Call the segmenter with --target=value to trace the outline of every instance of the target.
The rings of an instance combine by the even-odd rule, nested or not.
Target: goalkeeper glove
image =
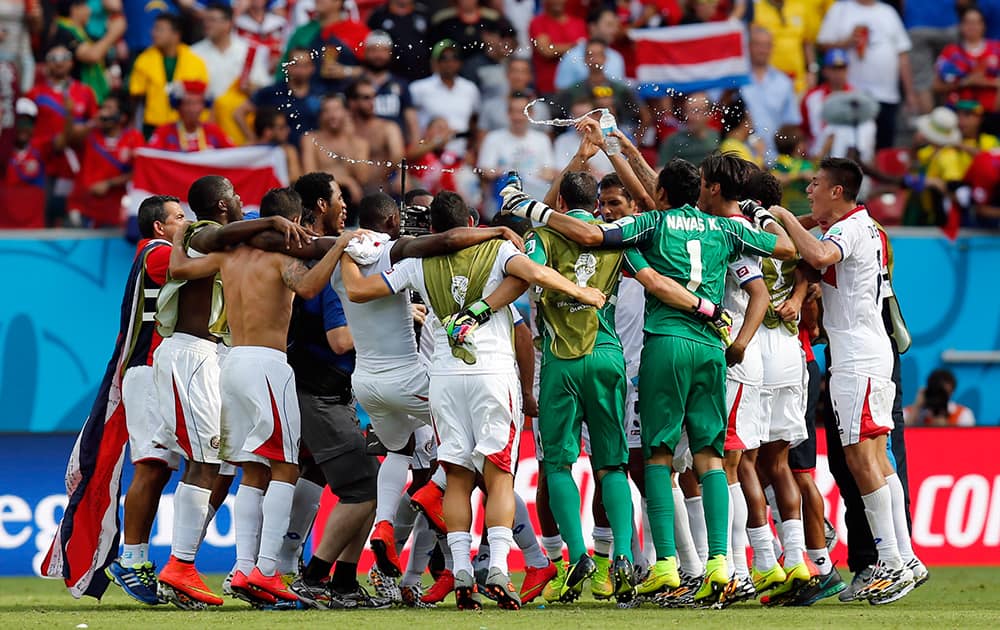
[[[520,191],[518,187],[512,184],[508,184],[500,192],[503,202],[501,209],[501,214],[511,214],[531,220],[538,223],[547,224],[548,219],[554,210],[543,203],[533,199],[526,194]]]
[[[777,222],[774,216],[766,209],[758,205],[753,210],[753,219],[758,228],[765,230],[769,222]]]
[[[492,308],[483,300],[479,300],[461,311],[445,319],[443,324],[448,337],[457,343],[464,344],[472,333],[481,325],[489,321],[492,315]]]
[[[722,307],[702,298],[699,298],[699,304],[693,308],[693,315],[698,319],[708,324],[720,338],[727,349],[732,343],[732,330],[733,320],[731,314]]]

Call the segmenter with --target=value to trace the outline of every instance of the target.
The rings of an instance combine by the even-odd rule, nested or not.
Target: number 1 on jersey
[[[687,251],[690,258],[690,267],[689,280],[686,287],[689,291],[694,292],[701,285],[703,268],[701,257],[701,244],[700,240],[695,239],[687,241],[686,246]]]

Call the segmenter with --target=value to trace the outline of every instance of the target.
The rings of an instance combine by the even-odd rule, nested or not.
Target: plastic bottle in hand
[[[605,109],[602,114],[599,122],[602,134],[604,138],[605,152],[609,157],[621,153],[621,145],[619,139],[612,134],[617,130],[616,120],[614,116],[610,111]]]
[[[521,178],[516,170],[512,170],[507,173],[506,180],[506,186],[512,186],[518,190],[523,192],[523,187]]]

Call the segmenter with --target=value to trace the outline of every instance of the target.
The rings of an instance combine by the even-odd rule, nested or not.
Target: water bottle
[[[615,117],[609,110],[604,109],[599,122],[605,145],[605,152],[609,157],[621,153],[621,148],[620,141],[616,136],[612,135],[617,128]]]
[[[515,187],[517,190],[522,191],[523,189],[522,181],[517,171],[516,170],[512,170],[507,173],[506,178],[506,185]]]

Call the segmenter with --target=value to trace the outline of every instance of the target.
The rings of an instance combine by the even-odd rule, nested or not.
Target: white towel
[[[373,232],[371,233],[366,233],[351,240],[345,251],[358,265],[363,266],[375,263],[379,258],[383,248],[389,243],[390,239],[389,235],[384,233]]]

